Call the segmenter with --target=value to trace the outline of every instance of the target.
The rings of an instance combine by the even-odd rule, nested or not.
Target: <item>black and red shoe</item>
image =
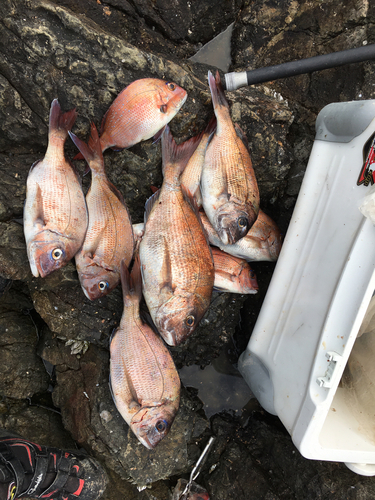
[[[66,451],[56,448],[41,446],[19,437],[0,438],[0,500],[14,500],[20,498],[39,498],[49,500],[98,500],[106,488],[107,478],[104,470],[98,462],[83,452],[79,451]]]

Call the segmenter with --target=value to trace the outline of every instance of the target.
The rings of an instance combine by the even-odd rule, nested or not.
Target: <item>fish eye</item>
[[[188,327],[190,327],[194,325],[195,320],[194,316],[190,315],[186,317],[185,322]]]
[[[164,432],[167,428],[167,424],[165,420],[159,420],[156,424],[155,426],[156,430],[160,433]]]
[[[250,278],[255,278],[256,276],[255,271],[251,270],[250,273]]]
[[[101,292],[105,291],[109,286],[108,282],[104,281],[101,281],[98,283],[98,287]]]
[[[244,217],[239,217],[238,221],[237,222],[238,225],[240,229],[247,227],[248,223],[247,219]]]
[[[63,254],[63,252],[60,248],[56,248],[52,250],[52,258],[56,261],[62,258]]]
[[[169,82],[166,84],[169,90],[174,91],[176,89],[176,85],[174,83],[170,82]]]

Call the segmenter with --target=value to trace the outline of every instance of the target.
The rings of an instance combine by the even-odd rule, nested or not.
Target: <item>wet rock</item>
[[[4,222],[15,218],[22,219],[24,203],[26,192],[26,179],[32,164],[37,160],[37,156],[27,155],[16,155],[10,154],[8,155],[0,154],[0,168],[2,183],[2,188],[0,192],[0,221]],[[0,110],[3,109],[0,102]],[[42,134],[45,135],[45,129]]]
[[[117,326],[122,313],[123,304],[120,289],[116,289],[110,294],[93,302],[86,298],[80,285],[75,267],[72,262],[68,265],[43,279],[33,279],[30,283],[30,293],[36,310],[50,328],[60,339],[85,341],[108,347],[108,339],[113,330]]]
[[[234,31],[232,52],[236,68],[253,69],[361,46],[370,36],[373,27],[364,28],[364,20],[369,13],[369,5],[362,0],[354,0],[343,4],[336,0],[332,0],[323,4],[312,2],[246,2]],[[357,98],[363,82],[365,65],[361,63],[275,81],[267,85],[280,92],[283,97],[302,104],[316,113],[325,105],[336,100],[349,100]]]
[[[26,251],[26,247],[22,224],[14,220],[7,223],[0,222],[0,275],[7,279],[16,279],[25,280],[31,277],[31,273]]]
[[[0,406],[0,427],[9,431],[17,434],[36,443],[47,446],[52,446],[64,449],[76,449],[76,445],[67,431],[63,428],[60,414],[54,410],[37,406],[32,406],[28,403],[23,401],[16,401],[9,398],[1,400]]]
[[[36,393],[46,391],[49,381],[42,361],[35,351],[38,340],[38,333],[34,322],[29,312],[32,306],[27,298],[23,296],[15,289],[10,289],[0,300],[0,354],[2,361],[0,368],[0,394],[7,397],[19,399],[30,397]]]

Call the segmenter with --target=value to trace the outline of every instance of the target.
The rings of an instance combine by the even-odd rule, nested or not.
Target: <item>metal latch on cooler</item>
[[[337,353],[333,351],[329,351],[325,354],[328,359],[328,364],[327,369],[324,376],[317,378],[317,382],[320,387],[331,388],[335,383],[337,378],[341,376],[341,369],[343,361],[343,357]]]

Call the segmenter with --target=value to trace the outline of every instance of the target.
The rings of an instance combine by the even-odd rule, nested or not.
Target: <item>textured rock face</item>
[[[168,499],[179,476],[188,476],[210,434],[217,440],[199,480],[210,492],[213,499],[322,498],[332,490],[341,498],[373,498],[373,480],[352,475],[343,465],[314,463],[302,458],[277,419],[269,417],[255,404],[242,419],[228,413],[206,419],[201,403],[190,388],[183,388],[180,409],[169,436],[154,450],[148,451],[140,445],[114,407],[108,386],[110,336],[122,316],[122,296],[119,288],[98,302],[90,302],[82,292],[73,263],[43,279],[34,279],[30,272],[23,235],[22,218],[27,175],[32,164],[43,157],[47,143],[48,117],[51,100],[57,97],[65,111],[76,106],[78,117],[73,132],[85,141],[91,119],[99,126],[111,102],[124,87],[137,78],[152,77],[173,81],[188,91],[187,102],[169,125],[178,143],[202,131],[213,112],[207,80],[207,67],[187,60],[203,45],[235,20],[232,45],[233,70],[249,69],[348,48],[375,40],[373,6],[367,2],[311,1],[175,1],[172,6],[163,0],[56,1],[38,0],[0,1],[0,326],[0,425],[45,444],[72,448],[75,441],[105,463],[112,480],[105,499]],[[232,118],[246,133],[260,190],[262,208],[273,217],[285,233],[311,149],[317,112],[332,101],[374,97],[373,63],[369,62],[269,83],[228,93]],[[171,350],[177,366],[210,364],[232,337],[240,352],[246,346],[275,265],[266,262],[254,265],[260,288],[258,295],[247,298],[215,293],[210,308],[194,335],[183,345]],[[107,175],[125,197],[134,223],[143,221],[144,202],[162,182],[160,145],[149,140],[121,152],[104,152]],[[66,144],[66,156],[72,159],[77,150],[69,139]],[[81,176],[85,170],[84,162],[73,162]],[[88,191],[90,175],[83,177],[83,190]],[[149,487],[140,492],[133,484]]]

